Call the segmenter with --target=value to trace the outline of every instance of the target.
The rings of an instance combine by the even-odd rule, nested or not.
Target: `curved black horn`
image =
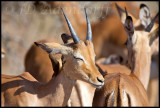
[[[61,9],[62,11],[68,25],[71,35],[73,38],[74,43],[76,44],[80,42],[80,40],[78,36],[74,30],[70,22],[64,12],[62,8]]]
[[[126,7],[125,7],[126,19],[128,15],[128,13]]]
[[[159,14],[159,11],[154,18],[153,18],[151,22],[145,29],[145,31],[150,32],[157,18]]]
[[[88,18],[87,12],[86,11],[86,7],[85,9],[86,18],[87,24],[87,35],[86,40],[92,41],[92,32],[90,22]]]

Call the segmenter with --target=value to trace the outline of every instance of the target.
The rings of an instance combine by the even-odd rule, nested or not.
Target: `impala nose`
[[[101,79],[97,77],[97,79],[101,84],[102,82],[102,86],[104,83],[104,78],[102,81]]]

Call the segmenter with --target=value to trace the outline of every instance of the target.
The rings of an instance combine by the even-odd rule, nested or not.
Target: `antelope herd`
[[[117,9],[118,16],[113,15],[107,16],[102,20],[93,24],[89,22],[89,17],[87,14],[87,8],[84,8],[86,20],[85,23],[82,15],[74,16],[74,15],[67,17],[67,9],[63,8],[66,6],[73,6],[71,2],[66,2],[66,4],[61,5],[62,19],[67,25],[65,25],[71,34],[65,33],[61,33],[62,45],[57,39],[48,39],[38,40],[32,44],[25,57],[25,72],[17,76],[1,74],[1,106],[69,106],[67,107],[79,106],[83,107],[88,106],[95,106],[93,107],[101,106],[105,107],[118,106],[126,106],[130,107],[135,106],[154,106],[157,101],[155,95],[158,95],[158,91],[156,91],[151,87],[155,87],[158,82],[154,83],[150,86],[150,81],[152,76],[151,71],[152,55],[159,53],[159,24],[155,22],[159,15],[159,12],[152,18],[150,11],[146,4],[141,4],[138,11],[139,13],[139,18],[128,12],[132,9],[127,9],[127,6],[123,7],[117,3],[114,3],[114,9]],[[1,59],[5,57],[6,52],[4,48],[1,48]],[[46,2],[51,4],[52,8],[56,7],[60,2]],[[76,9],[78,13],[80,10],[77,5]],[[73,19],[71,23],[69,19]]]

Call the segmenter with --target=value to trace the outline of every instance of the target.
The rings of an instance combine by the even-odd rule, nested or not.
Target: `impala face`
[[[51,55],[49,56],[54,56],[54,54],[58,53],[62,54],[63,57],[62,62],[63,63],[62,68],[63,69],[62,72],[65,71],[64,74],[71,79],[76,80],[82,80],[91,84],[96,87],[101,87],[104,83],[104,79],[103,77],[98,70],[95,64],[95,54],[93,45],[92,40],[92,36],[91,27],[88,19],[87,12],[86,14],[87,24],[87,37],[85,42],[81,41],[75,32],[72,26],[64,12],[62,8],[62,11],[64,15],[71,33],[72,38],[74,42],[75,43],[67,43],[62,45],[57,43],[38,43],[36,42],[34,43],[45,51]],[[64,39],[71,39],[67,37],[69,36],[68,35],[63,35],[62,41]],[[86,12],[86,9],[85,11]]]
[[[144,30],[135,30],[133,24],[132,19],[133,18],[127,15],[126,20],[124,25],[128,36],[127,44],[128,52],[128,58],[129,66],[132,68],[134,68],[134,66],[130,64],[134,64],[135,61],[132,56],[135,56],[143,61],[143,63],[147,63],[148,59],[151,59],[149,58],[152,54],[152,49],[154,41],[156,40],[159,35],[158,33],[159,31],[159,27],[158,25],[155,30],[154,28],[151,32],[152,27],[153,27],[157,17],[158,17],[159,13],[159,11],[157,14],[150,22],[147,27],[143,26],[145,27]],[[142,58],[148,58],[143,60],[142,59]],[[149,57],[144,57],[147,56]],[[126,12],[127,14],[127,11]]]

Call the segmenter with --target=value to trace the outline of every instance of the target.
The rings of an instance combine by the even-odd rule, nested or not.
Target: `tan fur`
[[[116,31],[115,25],[114,27],[113,25],[110,29],[110,25],[111,25],[113,24],[114,26],[113,21],[115,24],[116,25],[121,25],[119,26],[121,27],[117,26],[117,30],[119,30],[119,32],[115,32],[118,33],[117,36],[121,33],[122,30],[120,30],[118,29],[123,27],[123,26],[120,21],[118,17],[116,17],[115,18],[117,22],[115,22],[116,21],[111,19],[115,17],[108,17],[107,16],[106,20],[98,22],[96,28],[95,26],[95,30],[93,30],[93,42],[96,44],[96,47],[101,45],[102,42],[100,40],[98,44],[97,40],[95,43],[94,39],[95,40],[101,39],[104,40],[104,38],[100,38],[100,36],[103,37],[103,36],[106,37],[105,33],[106,34],[108,35],[106,36],[110,36],[108,34],[110,34],[110,33],[106,33],[104,32],[112,31],[111,33],[115,33],[114,31]],[[114,35],[112,36],[111,34],[111,37],[114,37],[110,39],[109,37],[107,37],[107,40],[109,40],[109,39],[112,41],[119,44],[122,44],[126,41],[121,37],[122,38],[118,38]],[[114,51],[117,46],[113,48],[114,47],[110,47],[109,45],[105,45],[109,48],[111,48],[112,52],[114,48]],[[126,34],[123,28],[122,36],[124,36],[123,33],[125,33],[125,37],[127,35]],[[119,48],[117,48],[117,52],[119,53]],[[99,27],[103,27],[99,29],[99,31],[97,30]],[[75,99],[75,97],[73,101],[72,99],[71,102],[74,102]],[[94,34],[95,34],[94,31],[98,33],[95,35]],[[100,48],[94,48],[97,49],[102,49]],[[106,54],[106,52],[108,53],[109,51],[105,51]],[[92,27],[93,29],[94,25],[94,23]],[[79,28],[83,28],[85,27],[81,27]],[[106,28],[108,29],[110,30],[106,30]],[[98,53],[96,54],[98,57]],[[103,30],[102,32],[100,31]],[[111,45],[114,46],[116,45]],[[125,54],[120,54],[123,55]],[[83,36],[85,36],[84,34]],[[126,37],[124,38],[126,39]],[[95,51],[97,52],[99,51]]]
[[[104,106],[108,107],[113,106],[148,106],[148,98],[145,90],[143,86],[139,80],[133,75],[128,75],[120,73],[110,73],[105,76],[105,82],[104,86],[100,89],[96,89],[95,94],[93,100],[93,105],[94,107],[99,106]]]
[[[126,33],[124,29],[120,19],[118,15],[117,16],[117,11],[115,7],[115,3],[116,3],[123,8],[126,7],[128,8],[133,15],[137,18],[137,14],[139,10],[134,4],[135,3],[125,2],[113,2],[110,6],[111,10],[115,13],[110,15],[110,14],[101,20],[96,21],[95,23],[91,23],[93,35],[93,43],[95,46],[96,59],[98,59],[100,57],[107,57],[111,54],[118,54],[123,57],[124,61],[122,64],[126,64],[127,58],[126,59],[127,53],[127,51],[125,46],[124,45],[127,39]],[[79,7],[78,6],[78,2],[46,2],[53,8],[51,9],[55,9],[60,10],[60,8],[63,8],[66,13],[68,14],[68,19],[69,17],[70,21],[81,39],[84,40],[86,39],[86,30],[87,30],[86,26],[86,22]],[[66,23],[64,23],[64,25],[68,33],[68,28]],[[63,21],[65,21],[62,14],[60,14],[62,18]],[[136,15],[134,14],[135,12],[136,14]]]
[[[117,64],[115,65],[98,65],[100,66],[102,70],[106,72],[105,79],[105,83],[103,87],[99,89],[96,89],[93,100],[93,105],[94,107],[99,106],[103,107],[103,106],[107,107],[116,106],[149,106],[148,96],[147,95],[146,91],[143,86],[139,79],[134,75],[132,74],[131,73],[130,69],[122,65]]]
[[[131,72],[129,68],[123,65],[119,64],[114,64],[108,65],[98,64],[98,67],[99,65],[102,70],[103,71],[107,73],[107,74],[110,73],[120,73],[129,75]]]
[[[125,54],[126,55],[124,43],[126,42],[127,38],[126,32],[125,31],[123,27],[123,25],[120,20],[119,16],[108,16],[108,17],[101,21],[94,24],[93,23],[92,29],[93,27],[93,43],[95,43],[95,50],[97,58],[102,57],[106,57],[112,54],[117,54],[123,57],[124,58],[125,58]],[[126,61],[126,59],[123,60]],[[120,37],[121,36],[123,37]]]
[[[130,25],[132,27],[128,29],[131,31],[127,31],[128,27],[127,29],[126,23],[125,25],[128,37],[127,43],[128,53],[128,60],[129,68],[131,68],[131,73],[128,74],[128,75],[125,73],[123,74],[119,72],[120,73],[105,73],[107,74],[105,77],[105,83],[103,87],[99,89],[96,89],[95,94],[93,101],[93,106],[149,106],[149,103],[147,94],[146,90],[148,86],[149,79],[150,73],[151,58],[152,52],[151,48],[149,45],[149,36],[154,34],[156,33],[156,30],[152,32],[154,32],[154,33],[148,33],[144,31],[135,30],[133,35],[130,34],[132,29],[135,29]],[[129,25],[131,23],[127,22],[130,20],[126,20],[127,25]]]
[[[51,62],[46,63],[45,61],[49,60],[48,56],[47,54],[43,54],[43,57],[40,53],[44,52],[39,48],[32,45],[29,51],[26,56],[25,61],[27,63],[26,66],[26,71],[29,71],[38,81],[43,82],[48,82],[51,78],[52,74],[54,73],[51,68]],[[84,82],[77,80],[77,81],[72,91],[70,99],[71,105],[72,106],[92,106],[92,101],[95,89],[95,88],[91,86],[85,82]],[[106,65],[98,64],[102,69],[104,71],[111,73],[118,72],[120,71],[122,73],[130,73],[130,70],[126,67],[118,64],[116,65]],[[84,87],[90,90],[90,93],[89,91],[88,95],[83,94],[83,91],[79,88]],[[91,96],[90,100],[88,99],[87,103],[84,102],[83,97],[83,96],[87,96],[86,98],[90,96]],[[33,54],[31,53],[34,53],[35,57],[39,58],[37,62],[35,59],[30,59],[33,58]],[[42,74],[39,73],[39,71],[33,71],[35,70],[39,70],[40,67]],[[32,65],[32,68],[30,68],[27,65],[31,65],[31,63],[36,65]],[[37,52],[33,52],[32,47],[34,47]],[[46,42],[49,40],[42,40]],[[41,80],[42,78],[46,80]],[[44,70],[47,69],[48,69],[48,71]],[[84,49],[83,46],[82,49]],[[87,50],[83,51],[86,52],[86,51]],[[27,55],[29,54],[30,56]],[[30,57],[32,58],[27,58]],[[38,67],[35,67],[36,66]],[[51,73],[51,76],[50,75]]]
[[[143,84],[145,88],[146,89],[147,89],[150,75],[150,69],[151,61],[152,51],[150,46],[149,45],[149,39],[148,37],[149,33],[140,31],[135,31],[133,38],[133,46],[134,47],[130,46],[127,48],[132,50],[131,51],[129,55],[131,54],[133,55],[129,56],[129,62],[133,73],[135,73],[135,74],[140,80]],[[134,57],[136,59],[133,61],[130,59],[132,58]]]
[[[38,47],[34,44],[32,44],[31,48],[30,48],[25,57],[25,71],[30,73],[34,78],[41,82],[47,82],[51,80],[49,79],[51,79],[54,72],[53,71],[51,62],[47,53],[42,50],[42,49]],[[55,42],[59,43],[58,42],[57,40],[49,39],[47,40],[41,40],[37,42]],[[43,73],[45,70],[47,73],[48,74]]]
[[[99,89],[97,88],[94,95],[93,101],[93,105],[94,107],[99,106],[103,107],[120,106],[148,106],[149,104],[149,103],[146,91],[143,86],[139,79],[133,74],[132,75],[130,69],[122,65],[117,64],[115,65],[99,65],[104,72],[106,72],[105,79],[105,83],[103,87]]]
[[[104,83],[97,81],[97,77],[102,81],[103,81],[103,77],[99,72],[95,65],[95,57],[93,45],[90,41],[86,41],[86,45],[85,43],[81,41],[81,42],[72,46],[72,48],[55,43],[45,43],[46,46],[47,44],[47,48],[54,48],[58,50],[61,50],[64,55],[64,59],[63,61],[64,63],[62,67],[62,71],[58,73],[58,75],[53,78],[47,83],[42,84],[44,83],[37,82],[35,78],[34,78],[28,73],[27,72],[18,76],[14,76],[2,75],[1,80],[2,80],[1,87],[2,85],[1,94],[1,100],[2,106],[66,106],[67,103],[76,80],[81,80],[89,83],[95,86],[96,84],[99,88]],[[78,54],[84,57],[84,58],[86,62],[80,61],[76,60],[78,59],[73,58],[73,54],[74,56],[78,55]],[[43,44],[37,44],[45,50],[46,49],[41,46]],[[54,56],[51,52],[49,56]]]
[[[72,96],[72,94],[70,98],[72,103],[71,102],[71,106],[92,106],[92,104],[94,97],[94,93],[96,89],[87,83],[81,81],[77,81],[76,84],[75,88],[76,89],[72,90],[73,95],[75,93],[79,94],[79,96]],[[118,64],[106,65],[101,64],[97,64],[102,70],[103,71],[109,73],[124,73],[128,75],[130,74],[130,71],[126,66]],[[79,102],[78,104],[75,100],[78,100]],[[95,101],[99,102],[98,100]],[[108,80],[107,78],[106,80]],[[88,91],[89,89],[89,93]],[[99,96],[99,93],[98,94]],[[85,102],[86,101],[88,102]]]

